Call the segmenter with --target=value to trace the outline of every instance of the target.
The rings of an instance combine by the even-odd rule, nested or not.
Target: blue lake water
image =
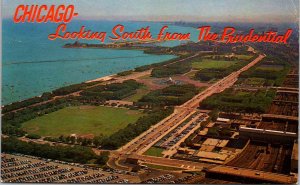
[[[171,55],[154,55],[144,54],[143,51],[127,50],[99,49],[73,49],[61,48],[66,43],[74,42],[74,40],[58,40],[52,41],[48,40],[48,35],[54,33],[58,24],[49,23],[45,24],[37,24],[27,23],[15,24],[9,20],[3,20],[2,27],[3,28],[2,43],[2,104],[7,104],[40,95],[44,92],[50,91],[63,86],[78,83],[127,70],[148,64],[155,63],[171,59],[175,57]],[[124,22],[102,21],[74,21],[68,24],[68,31],[78,31],[82,25],[93,31],[104,31],[110,34],[112,28],[118,24],[123,24],[127,31],[134,31],[142,27],[150,26],[151,31],[155,36],[163,25],[162,23],[144,22]],[[166,31],[181,32],[197,32],[197,30],[192,28],[173,26]],[[178,41],[162,43],[166,46],[174,46],[181,43]],[[193,34],[192,40],[196,39],[197,34]],[[99,41],[89,41],[89,43],[99,43]],[[80,42],[88,42],[84,40]]]

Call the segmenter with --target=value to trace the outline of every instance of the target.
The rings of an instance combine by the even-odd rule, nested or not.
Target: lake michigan
[[[63,48],[62,46],[67,43],[73,43],[75,40],[63,40],[59,39],[52,41],[48,40],[48,35],[55,32],[58,24],[50,23],[43,24],[31,23],[22,23],[16,24],[9,20],[3,20],[2,25],[3,34],[2,39],[2,105],[4,105],[17,101],[40,95],[44,92],[48,92],[58,88],[72,84],[79,83],[127,70],[133,69],[136,67],[161,62],[176,57],[172,55],[156,55],[144,54],[143,51],[133,50],[99,49],[77,49]],[[127,31],[135,31],[142,27],[150,26],[150,30],[155,36],[164,25],[163,23],[147,22],[128,22],[106,21],[77,21],[68,22],[68,31],[78,31],[82,25],[93,31],[103,32],[107,32],[109,37],[113,27],[118,24],[123,24]],[[187,32],[195,32],[195,29],[170,25],[168,31]],[[174,46],[181,43],[174,41],[161,44],[167,46]],[[80,40],[80,42],[87,43],[101,43],[98,41],[92,41]],[[106,42],[110,40],[106,39]]]

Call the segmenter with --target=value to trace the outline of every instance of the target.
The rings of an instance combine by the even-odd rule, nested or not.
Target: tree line
[[[194,79],[202,81],[209,81],[213,79],[220,79],[227,76],[233,72],[241,68],[246,65],[249,61],[251,61],[258,56],[256,55],[252,57],[244,62],[240,62],[234,65],[230,66],[226,68],[208,68],[202,69],[195,74]]]
[[[86,89],[81,92],[80,95],[84,97],[87,97],[99,100],[99,99],[106,100],[120,100],[131,95],[136,93],[136,90],[142,85],[134,80],[127,80],[122,83],[114,83],[106,85],[101,85]]]
[[[208,109],[213,110],[215,109],[227,112],[251,112],[262,113],[266,112],[268,108],[271,104],[274,97],[275,97],[276,91],[274,90],[259,90],[256,92],[247,92],[245,93],[241,91],[233,91],[233,89],[227,89],[220,94],[216,94],[209,97],[201,102],[200,107],[202,109]]]
[[[96,164],[103,165],[107,163],[108,157],[107,153],[101,154],[103,155],[98,156],[93,152],[91,148],[79,146],[51,146],[48,144],[39,144],[31,142],[27,142],[21,141],[14,137],[10,137],[6,138],[2,138],[1,146],[2,152],[9,153],[18,153],[40,157],[50,159],[65,161],[73,163],[80,163],[85,164],[90,163],[94,160]]]
[[[141,98],[135,105],[142,107],[145,106],[155,107],[156,106],[174,106],[183,104],[185,102],[190,99],[194,96],[199,92],[197,88],[194,85],[190,84],[186,84],[182,85],[171,85],[162,89],[156,90],[149,93]]]
[[[30,107],[25,107],[21,110],[14,112],[8,112],[2,116],[2,132],[3,134],[19,136],[22,136],[27,133],[20,128],[22,123],[43,115],[50,113],[69,106],[75,106],[85,104],[90,104],[97,105],[104,104],[106,100],[115,99],[121,99],[135,93],[135,90],[139,88],[141,84],[136,82],[135,80],[128,80],[121,83],[117,83],[106,85],[95,86],[95,87],[89,89],[83,90],[82,95],[78,97],[72,96],[58,99],[42,104]],[[89,94],[93,91],[93,95]],[[65,91],[59,91],[62,92],[67,92]]]

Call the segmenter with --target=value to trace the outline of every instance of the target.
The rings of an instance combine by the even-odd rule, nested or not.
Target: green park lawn
[[[137,102],[139,100],[145,95],[149,93],[151,91],[146,87],[148,86],[142,86],[142,87],[136,90],[136,93],[128,97],[124,98],[125,101]]]
[[[237,59],[243,60],[247,60],[253,57],[252,55],[236,55],[235,56],[239,58]]]
[[[236,57],[240,60],[247,60],[253,57],[253,55],[244,55],[240,54],[242,55],[233,55]],[[206,55],[208,56],[204,56],[204,58],[208,58],[214,56],[218,56],[223,57],[226,55]],[[230,55],[229,53],[228,55]]]
[[[192,67],[195,69],[210,69],[215,68],[213,69],[227,68],[238,63],[238,61],[232,61],[218,60],[206,59],[202,59],[202,61],[193,61],[192,63]]]
[[[257,86],[261,86],[265,83],[265,79],[263,78],[259,78],[253,77],[251,78],[247,78],[244,83],[244,84],[249,85]]]
[[[256,69],[267,71],[274,71],[274,72],[283,70],[284,68],[284,66],[280,65],[261,65]]]
[[[151,156],[162,157],[163,156],[162,151],[163,153],[164,149],[156,147],[152,147],[150,148],[143,154]]]
[[[158,169],[163,170],[174,171],[183,170],[180,168],[166,166],[152,164],[146,163],[144,164],[150,168]]]
[[[57,137],[61,135],[80,134],[92,134],[95,136],[102,134],[107,136],[112,134],[125,127],[130,123],[136,122],[143,114],[141,111],[124,109],[120,108],[103,107],[99,106],[79,106],[75,107],[68,107],[49,114],[41,116],[26,122],[22,124],[22,128],[29,133],[37,134],[43,136],[50,136]]]

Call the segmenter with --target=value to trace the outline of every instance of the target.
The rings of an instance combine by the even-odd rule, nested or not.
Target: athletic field
[[[143,115],[143,113],[139,111],[135,110],[131,110],[119,108],[104,107],[98,106],[80,106],[76,107],[68,107],[46,115],[33,119],[22,124],[22,128],[29,133],[33,133],[38,134],[42,136],[52,136],[57,137],[61,135],[65,135],[66,136],[71,134],[88,135],[92,134],[95,136],[102,134],[105,135],[110,135],[115,132],[121,129],[126,127],[130,123],[134,123],[137,119]]]

